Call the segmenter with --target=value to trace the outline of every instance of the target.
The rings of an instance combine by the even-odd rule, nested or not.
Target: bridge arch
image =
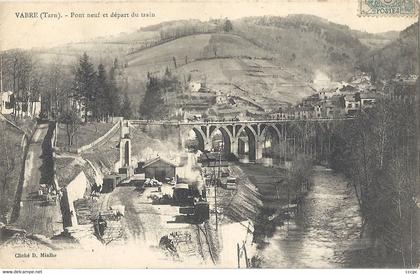
[[[195,134],[195,136],[198,142],[198,149],[202,151],[203,151],[206,149],[207,143],[207,139],[206,134],[202,129],[200,126],[195,126],[191,127],[187,127],[185,132],[182,133],[188,135],[192,130]]]
[[[221,126],[217,127],[217,126],[212,127],[212,125],[209,129],[209,133],[208,140],[209,142],[213,142],[212,141],[218,131],[222,134],[223,142],[224,145],[223,149],[224,153],[231,153],[232,151],[232,143],[234,138],[232,135],[232,134],[229,129],[225,126]]]
[[[282,139],[282,134],[277,126],[273,124],[268,124],[266,125],[264,124],[260,126],[264,126],[260,133],[260,140],[262,153],[262,157],[275,158],[281,157],[280,156],[280,146]]]
[[[267,133],[267,131],[270,131],[271,133],[275,133],[275,136],[280,140],[282,136],[282,134],[278,128],[278,127],[272,124],[269,124],[265,125],[264,123],[264,127],[261,131],[260,136],[264,137]]]
[[[248,125],[243,125],[238,131],[236,137],[238,149],[238,155],[240,154],[244,154],[248,153],[249,162],[250,161],[254,161],[257,159],[258,155],[257,151],[258,141],[258,135],[257,133],[252,126]],[[241,138],[246,136],[247,137],[248,145],[248,151],[246,151],[246,146]]]

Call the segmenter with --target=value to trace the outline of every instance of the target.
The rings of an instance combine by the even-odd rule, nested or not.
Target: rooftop
[[[176,165],[168,160],[164,159],[159,156],[155,158],[148,161],[144,164],[143,168],[145,168],[151,165],[160,161],[164,163],[173,167],[176,167]]]

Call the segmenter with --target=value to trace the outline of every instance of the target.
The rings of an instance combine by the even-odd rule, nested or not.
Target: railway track
[[[207,253],[211,259],[214,265],[216,265],[216,260],[212,250],[211,245],[209,239],[207,228],[204,224],[203,228],[201,225],[197,224],[198,232],[198,238],[199,244],[201,248],[201,254],[204,260],[206,259],[204,254]],[[205,244],[207,245],[207,249],[205,252],[204,249],[203,242],[201,238],[202,238],[201,235],[203,235],[205,240]]]

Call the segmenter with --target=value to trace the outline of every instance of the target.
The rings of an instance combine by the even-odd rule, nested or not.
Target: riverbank
[[[240,184],[244,182],[253,186],[259,201],[258,213],[253,221],[254,226],[253,241],[257,248],[254,254],[259,267],[268,268],[321,268],[339,268],[382,267],[389,264],[380,256],[380,251],[376,249],[371,239],[366,236],[360,239],[361,229],[361,217],[357,200],[345,177],[327,168],[320,166],[315,166],[311,178],[311,189],[302,201],[299,211],[295,218],[279,220],[280,218],[270,220],[270,216],[279,208],[287,204],[287,192],[275,185],[285,177],[285,170],[278,167],[267,167],[262,165],[238,163],[230,167],[236,174],[240,174]]]
[[[276,225],[272,235],[266,235],[267,244],[259,249],[258,254],[262,260],[261,267],[276,268],[330,268],[353,267],[372,267],[374,258],[365,256],[356,258],[354,254],[363,254],[371,245],[369,239],[360,239],[361,223],[361,218],[356,198],[344,177],[328,169],[317,167],[312,175],[313,185],[311,190],[302,202],[301,209],[296,218],[285,221],[283,225]]]

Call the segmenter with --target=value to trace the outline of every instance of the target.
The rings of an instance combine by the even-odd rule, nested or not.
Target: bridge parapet
[[[236,125],[259,124],[270,124],[294,122],[325,122],[338,121],[353,120],[356,118],[349,117],[344,118],[319,118],[297,119],[262,119],[254,120],[248,119],[250,120],[228,121],[194,121],[188,122],[182,121],[160,120],[129,120],[131,124],[136,125],[136,124],[147,125],[158,125],[187,126],[185,125],[192,126],[219,125]]]

